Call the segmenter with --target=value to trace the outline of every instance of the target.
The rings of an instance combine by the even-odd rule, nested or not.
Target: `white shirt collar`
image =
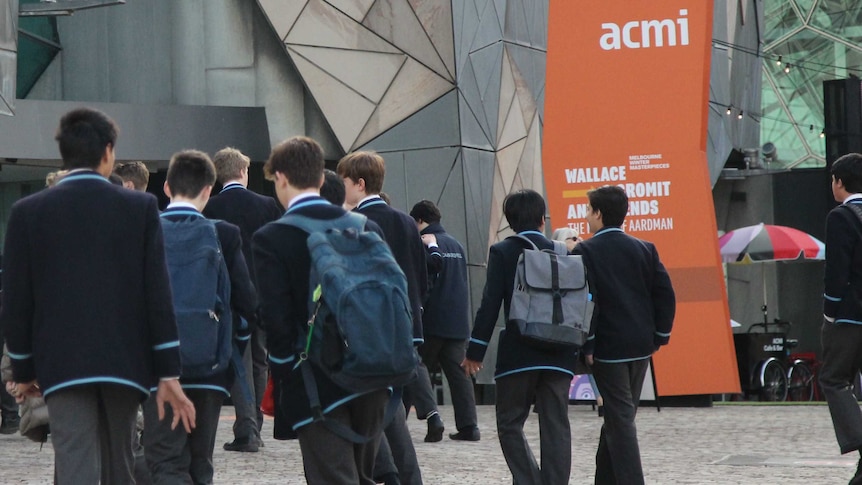
[[[369,195],[360,200],[357,205],[358,206],[369,200],[378,199],[382,200],[382,198],[377,194],[373,194],[375,195]]]
[[[289,201],[288,205],[288,209],[292,207],[294,205],[302,200],[312,197],[319,197],[319,194],[315,193],[301,193]]]
[[[166,208],[168,209],[177,208],[185,208],[194,210],[199,212],[197,208],[192,204],[188,202],[170,202]]]

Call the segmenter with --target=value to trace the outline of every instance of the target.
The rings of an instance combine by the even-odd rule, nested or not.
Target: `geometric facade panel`
[[[349,16],[358,22],[362,22],[368,13],[374,2],[374,0],[329,0],[329,3]]]
[[[455,58],[451,0],[409,0],[420,22],[446,67],[451,79],[455,78]]]
[[[825,142],[819,135],[824,126],[822,81],[862,75],[859,67],[862,63],[862,1],[796,1],[768,0],[764,2],[764,17],[762,67],[762,94],[760,120],[760,143],[772,142],[777,146],[781,164],[789,168],[812,168],[825,166]],[[781,55],[781,65],[777,64]]]
[[[279,38],[283,40],[301,12],[304,8],[307,2],[306,0],[293,0],[289,1],[279,0],[258,0],[262,9],[268,13],[268,18]]]
[[[14,115],[14,101],[16,97],[17,59],[17,36],[18,0],[0,0],[0,115]]]
[[[326,93],[326,96],[315,96],[315,99],[323,114],[332,128],[337,139],[342,146],[350,146],[374,111],[375,105],[340,80],[332,76],[296,53],[292,53],[293,61],[306,84],[312,93]]]
[[[377,105],[374,112],[350,149],[354,149],[372,139],[432,102],[448,91],[453,89],[452,83],[448,81],[413,58],[409,57]]]
[[[454,78],[448,71],[441,58],[424,29],[408,0],[377,0],[367,14],[362,24],[382,37],[448,81],[453,82]],[[397,23],[392,21],[398,19]]]
[[[296,53],[350,87],[373,103],[379,102],[407,58],[404,54],[397,54],[361,51],[354,51],[321,47],[294,45],[288,49]],[[357,76],[356,72],[365,68],[371,69],[377,75],[373,76]]]
[[[452,31],[451,22],[444,28],[442,20],[451,9],[451,3],[444,8],[439,0],[418,3],[405,0],[308,0],[282,38],[289,55],[298,69],[308,90],[323,112],[325,119],[345,153],[357,149],[436,100],[455,87],[455,79],[449,66],[454,64],[452,57],[452,45],[444,40],[441,32]],[[272,16],[285,13],[283,3],[261,1],[260,6],[280,35],[287,21],[273,21]],[[329,89],[336,89],[338,101],[333,100]],[[425,29],[436,29],[433,34]],[[338,107],[342,101],[349,104]]]
[[[460,134],[458,124],[450,122],[458,117],[458,94],[455,89],[440,98],[361,147],[364,150],[373,150],[379,152],[385,152],[415,149],[456,146],[460,144]]]

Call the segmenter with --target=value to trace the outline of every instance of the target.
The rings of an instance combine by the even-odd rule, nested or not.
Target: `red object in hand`
[[[265,415],[270,416],[274,416],[275,410],[274,394],[273,385],[273,380],[271,374],[268,378],[267,384],[263,395],[260,407],[261,412]]]

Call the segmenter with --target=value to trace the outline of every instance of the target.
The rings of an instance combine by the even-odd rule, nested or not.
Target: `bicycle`
[[[810,401],[816,397],[816,380],[815,376],[816,362],[812,354],[791,354],[790,350],[798,345],[798,340],[786,338],[791,322],[776,319],[773,323],[753,323],[747,333],[734,335],[741,387],[744,395],[755,394],[763,401],[778,402],[787,400],[796,401]],[[778,332],[770,332],[770,326],[777,327]],[[763,332],[755,332],[751,330],[763,327]]]

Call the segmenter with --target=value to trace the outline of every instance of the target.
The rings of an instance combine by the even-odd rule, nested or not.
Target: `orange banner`
[[[543,166],[552,226],[571,226],[588,238],[589,230],[585,220],[588,190],[605,185],[619,185],[627,191],[631,203],[624,229],[629,234],[655,243],[670,273],[677,295],[677,312],[670,344],[654,356],[659,395],[686,395],[740,392],[728,307],[719,256],[716,223],[706,157],[707,118],[712,15],[712,0],[678,0],[575,2],[568,0],[552,0],[550,5],[543,152]]]

